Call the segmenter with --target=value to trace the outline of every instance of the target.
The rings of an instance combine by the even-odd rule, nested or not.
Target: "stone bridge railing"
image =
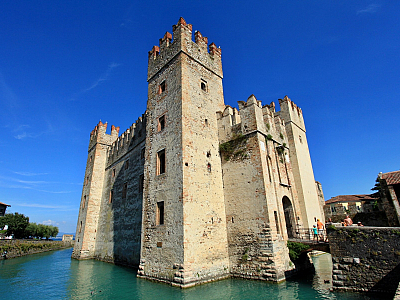
[[[394,296],[400,280],[400,227],[359,227],[355,226],[341,227],[333,227],[328,227],[327,232],[333,264],[333,290],[345,290],[363,292],[375,292],[392,294]]]

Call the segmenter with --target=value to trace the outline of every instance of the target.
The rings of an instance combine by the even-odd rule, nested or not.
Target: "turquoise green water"
[[[85,261],[71,260],[72,249],[63,250],[0,261],[0,299],[4,300],[33,299],[181,299],[185,300],[200,299],[349,299],[373,299],[358,294],[340,293],[329,293],[329,284],[325,284],[324,280],[329,279],[330,257],[326,255],[322,255],[313,259],[318,272],[315,276],[305,276],[279,284],[273,284],[265,282],[234,279],[228,279],[183,290],[166,285],[136,278],[136,272],[130,269],[93,260]]]

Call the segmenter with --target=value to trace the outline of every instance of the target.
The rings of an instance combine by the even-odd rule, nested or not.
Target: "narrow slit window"
[[[160,175],[165,173],[166,171],[166,163],[165,150],[163,149],[157,153],[157,175]]]
[[[143,174],[139,176],[139,192],[143,192],[144,182],[144,176]]]
[[[145,148],[142,148],[141,151],[141,159],[144,159],[145,157]]]
[[[164,223],[164,201],[159,201],[161,202],[157,202],[157,220],[156,225],[163,225]]]
[[[114,167],[112,170],[112,177],[114,178],[116,175],[116,171]]]
[[[128,169],[129,167],[129,159],[127,159],[125,163],[125,169]]]
[[[276,227],[277,233],[280,234],[279,221],[277,213],[277,211],[274,211],[274,215]]]
[[[109,199],[109,200],[110,205],[113,201],[113,190],[110,190]]]
[[[85,209],[86,203],[86,196],[85,194],[82,205],[82,209]]]
[[[123,189],[122,192],[122,198],[126,198],[127,192],[127,183],[124,183]]]

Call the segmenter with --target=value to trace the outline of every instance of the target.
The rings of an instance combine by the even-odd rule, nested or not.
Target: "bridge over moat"
[[[366,227],[350,226],[346,227],[338,226],[331,226],[325,234],[317,238],[312,234],[312,229],[297,230],[297,235],[289,239],[289,241],[302,243],[310,246],[309,250],[316,250],[331,253],[333,265],[332,276],[333,289],[338,290],[362,292],[374,293],[375,292],[387,294],[390,298],[394,296],[400,280],[400,227]]]
[[[319,232],[318,231],[318,235],[314,236],[313,228],[298,228],[288,240],[292,242],[297,242],[309,246],[308,252],[309,251],[316,250],[325,252],[330,253],[329,241],[328,240],[327,234],[325,229]]]

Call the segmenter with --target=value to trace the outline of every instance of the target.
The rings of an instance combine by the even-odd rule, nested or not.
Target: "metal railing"
[[[314,242],[318,243],[321,242],[328,242],[327,237],[326,231],[325,229],[319,230],[317,230],[317,234],[314,233],[313,228],[295,228],[297,229],[293,230],[292,236],[289,236],[289,239],[293,239],[305,241]]]

